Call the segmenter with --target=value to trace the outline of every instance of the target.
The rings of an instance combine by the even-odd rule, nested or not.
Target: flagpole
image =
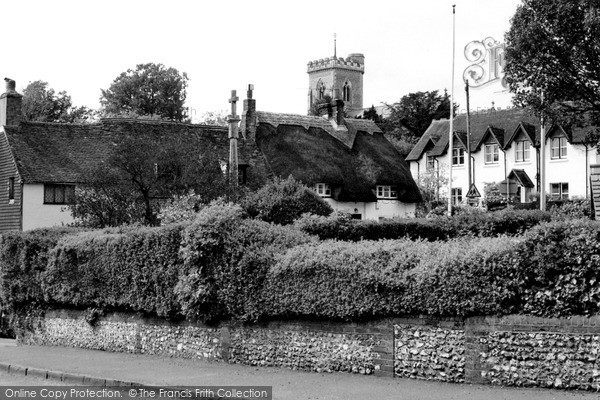
[[[546,211],[546,191],[545,193],[546,185],[546,168],[545,164],[546,154],[545,144],[546,140],[545,136],[546,136],[544,109],[544,93],[542,90],[541,95],[542,111],[540,115],[540,152],[539,150],[540,157],[539,180],[540,184],[538,189],[540,198],[540,211]]]
[[[450,161],[449,172],[448,195],[448,215],[452,217],[452,178],[453,156],[453,129],[454,131],[453,122],[454,117],[453,102],[454,85],[455,65],[455,9],[456,5],[453,5],[452,8],[453,17],[452,28],[452,76],[450,96],[450,116],[449,139],[449,155]]]

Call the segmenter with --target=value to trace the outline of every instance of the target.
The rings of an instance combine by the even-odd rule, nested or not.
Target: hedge
[[[520,236],[479,237],[467,236],[434,242],[408,239],[354,242],[320,241],[290,226],[282,226],[246,218],[241,207],[216,203],[203,208],[192,223],[154,228],[136,227],[87,232],[64,230],[52,230],[4,234],[0,243],[0,300],[13,311],[25,310],[32,304],[39,307],[94,308],[139,312],[162,317],[209,321],[228,319],[248,321],[288,318],[359,320],[407,315],[460,316],[525,313],[543,316],[587,315],[600,313],[600,223],[587,220],[559,221],[537,225]]]
[[[86,232],[61,238],[51,252],[47,267],[41,275],[44,300],[47,304],[80,308],[101,308],[143,312],[162,317],[173,318],[179,314],[180,308],[174,293],[174,288],[178,281],[182,263],[179,250],[183,225],[173,225],[159,228],[141,227],[125,231],[111,230]]]
[[[434,316],[462,316],[525,313],[543,316],[591,315],[600,312],[600,224],[589,219],[546,223],[534,227],[520,237],[473,238],[465,237],[442,242],[411,241],[407,239],[375,242],[347,242],[325,241],[316,246],[302,246],[289,250],[270,272],[264,292],[269,298],[267,312],[270,318],[309,317],[350,320],[389,316],[424,314]]]
[[[305,245],[289,250],[270,272],[264,292],[269,299],[267,311],[270,317],[286,318],[305,317],[322,319],[359,320],[393,316],[427,314],[433,316],[464,316],[478,314],[494,314],[506,311],[514,302],[514,266],[510,267],[510,260],[517,243],[513,238],[463,238],[437,243],[406,240],[350,243],[346,242],[325,241],[316,246]]]
[[[43,303],[43,291],[41,281],[41,276],[47,266],[51,251],[63,236],[79,232],[75,228],[57,228],[55,229],[43,229],[27,232],[10,232],[0,235],[0,308],[10,311]]]
[[[444,217],[408,219],[396,219],[384,220],[380,222],[368,220],[353,220],[347,215],[336,213],[328,217],[307,215],[296,221],[295,226],[305,232],[317,236],[322,240],[334,239],[348,241],[392,239],[402,238],[423,239],[431,241],[442,240],[468,235],[485,237],[505,234],[510,235],[517,235],[542,222],[550,221],[551,217],[550,213],[537,210],[504,210],[496,212],[486,212],[476,210],[449,217]]]
[[[597,221],[581,220],[555,222],[538,227],[527,233],[526,238],[518,250],[523,289],[522,296],[522,312],[544,316],[563,315],[588,315],[600,313],[600,225]]]
[[[192,223],[170,225],[154,228],[137,226],[92,231],[62,230],[46,230],[2,235],[0,262],[0,300],[10,312],[27,313],[26,307],[34,306],[41,310],[57,307],[141,312],[148,315],[176,319],[185,316],[191,319],[213,321],[225,318],[249,319],[258,317],[262,308],[260,292],[264,278],[276,255],[295,245],[307,243],[316,239],[293,228],[247,219],[242,209],[238,206],[215,202],[202,209]]]
[[[294,246],[315,241],[315,239],[291,227],[272,224],[263,221],[243,219],[243,210],[238,206],[211,205],[201,210],[193,223],[185,230],[181,246],[185,271],[181,278],[176,290],[183,312],[187,318],[208,321],[230,318],[243,320],[256,319],[262,314],[262,299],[263,281],[269,269],[275,262],[275,256]]]

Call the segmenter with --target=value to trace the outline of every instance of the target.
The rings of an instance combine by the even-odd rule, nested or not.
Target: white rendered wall
[[[594,148],[578,144],[574,145],[567,143],[567,157],[563,159],[551,159],[551,151],[550,138],[545,143],[546,163],[546,182],[544,192],[551,194],[551,183],[569,182],[569,198],[589,196],[588,190],[589,176],[589,165],[600,162],[600,157]],[[485,164],[485,155],[483,149],[472,154],[474,167],[475,185],[483,197],[486,183],[497,183],[503,181],[512,169],[521,169],[525,171],[534,185],[536,186],[538,148],[530,147],[530,160],[523,162],[516,162],[516,147],[514,143],[504,152],[499,150],[499,162],[495,164]],[[454,166],[452,170],[453,178],[452,188],[463,188],[463,200],[468,190],[467,183],[468,179],[465,154],[465,166]],[[442,156],[437,157],[442,173],[448,174],[449,160],[448,152]],[[418,160],[409,162],[413,175],[417,180],[417,163],[423,169],[425,162],[425,155]],[[447,184],[440,191],[440,198],[447,198]],[[533,187],[532,191],[537,191],[537,187]],[[504,162],[506,157],[506,167]]]
[[[44,204],[44,184],[23,184],[23,231],[37,228],[46,227],[59,226],[68,224],[74,222],[74,220],[67,205]]]
[[[352,214],[356,213],[361,214],[362,219],[377,220],[381,218],[406,218],[415,216],[416,204],[412,203],[404,203],[398,200],[388,199],[382,199],[375,202],[339,202],[331,198],[323,198],[334,210],[339,211],[347,212]]]

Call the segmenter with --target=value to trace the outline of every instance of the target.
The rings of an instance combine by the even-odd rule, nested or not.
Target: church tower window
[[[320,100],[324,98],[326,89],[324,84],[323,82],[319,80],[318,84],[317,82],[317,87],[318,99]]]
[[[345,102],[349,102],[351,98],[351,87],[349,82],[347,80],[344,84],[343,89],[343,99]]]

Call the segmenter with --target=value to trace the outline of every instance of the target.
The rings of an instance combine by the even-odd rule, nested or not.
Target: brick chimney
[[[16,92],[16,81],[5,77],[6,87],[6,92],[0,95],[0,126],[11,125],[18,125],[22,118],[22,111],[21,107],[22,101],[22,95]]]
[[[247,97],[243,103],[243,110],[241,122],[241,132],[244,138],[254,140],[255,138],[257,122],[256,109],[256,100],[252,98],[253,96],[253,91],[254,87],[253,84],[248,84]]]

